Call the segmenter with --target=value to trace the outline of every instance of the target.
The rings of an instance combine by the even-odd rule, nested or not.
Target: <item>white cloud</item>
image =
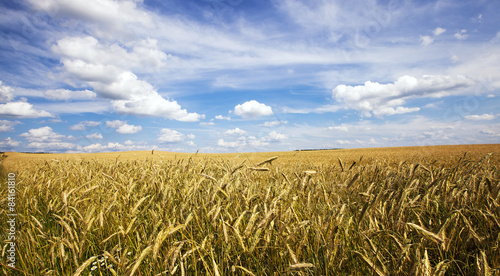
[[[137,126],[125,124],[125,125],[122,126],[116,129],[116,132],[122,134],[131,134],[136,133],[142,130],[142,128],[141,126]]]
[[[389,116],[391,115],[404,114],[418,111],[421,109],[418,107],[408,108],[400,106],[396,107],[382,107],[372,111],[375,116]]]
[[[114,44],[109,45],[99,42],[96,38],[88,36],[83,38],[72,37],[59,40],[53,48],[54,52],[62,55],[61,61],[67,72],[94,88],[95,93],[105,98],[110,99],[113,107],[118,113],[145,116],[163,117],[180,121],[193,122],[205,117],[196,113],[189,113],[176,102],[163,98],[151,84],[138,78],[131,70],[135,67],[144,68],[161,67],[167,56],[156,48],[157,41],[150,39],[140,42],[140,46],[135,47],[133,51],[129,52],[121,46]]]
[[[134,142],[131,140],[127,140],[123,143],[126,145],[131,146],[129,145],[134,145]]]
[[[288,139],[287,135],[280,133],[279,133],[275,131],[271,131],[268,135],[262,138],[262,141],[269,141],[273,142],[282,141]]]
[[[272,115],[273,113],[272,109],[271,107],[253,100],[251,100],[239,105],[235,106],[234,111],[235,114],[241,116],[245,119],[250,119],[259,117],[264,116]]]
[[[225,131],[225,134],[232,135],[245,135],[247,132],[243,130],[242,130],[239,128],[234,128],[236,129],[232,129]]]
[[[33,148],[37,151],[58,150],[75,150],[79,147],[77,145],[66,141],[70,140],[74,140],[74,136],[68,136],[56,133],[50,127],[47,126],[36,129],[31,129],[27,132],[20,135],[21,137],[25,137],[30,143],[26,146],[29,148]]]
[[[219,139],[217,143],[218,146],[230,148],[235,148],[243,146],[246,144],[245,142],[240,140],[240,141],[227,142],[223,139]]]
[[[47,126],[36,129],[31,129],[27,132],[20,135],[21,137],[25,137],[29,142],[57,142],[66,139],[72,140],[74,137],[70,135],[71,136],[67,136],[53,132],[52,128],[48,126]]]
[[[215,123],[211,121],[209,122],[200,122],[199,125],[202,126],[211,126],[215,125]]]
[[[94,134],[86,135],[86,138],[91,139],[103,139],[103,136],[101,134],[97,133],[92,133]]]
[[[144,143],[138,142],[133,142],[129,140],[128,140],[123,144],[110,142],[104,145],[99,143],[92,144],[84,147],[79,148],[79,151],[88,152],[101,152],[118,151],[122,151],[145,150],[150,150],[151,148],[152,147]]]
[[[458,39],[459,40],[464,40],[469,36],[465,33],[467,33],[467,30],[463,29],[462,30],[454,34],[454,37]]]
[[[109,44],[105,45],[101,43],[94,37],[90,36],[84,37],[67,37],[60,40],[53,47],[53,51],[70,59],[84,62],[86,64],[104,64],[121,68],[157,68],[163,66],[168,57],[168,55],[161,51],[158,47],[158,41],[150,38],[136,42],[134,46],[130,51],[117,44]]]
[[[188,133],[187,138],[192,140],[196,138],[197,137],[193,134],[189,134]]]
[[[32,104],[24,101],[17,101],[15,102],[9,102],[5,104],[0,104],[0,116],[6,117],[21,118],[30,118],[51,117],[55,117],[47,112],[42,110],[38,110],[34,109]]]
[[[104,36],[115,35],[118,33],[125,35],[133,35],[133,29],[138,25],[152,27],[154,26],[151,17],[136,5],[143,1],[126,0],[122,1],[104,0],[46,0],[42,1],[34,0],[30,0],[30,2],[35,9],[46,11],[53,16],[59,15],[64,16],[64,20],[77,20],[86,21],[89,23],[87,28],[90,30],[95,27],[94,31]]]
[[[136,126],[127,124],[127,122],[118,120],[113,120],[115,121],[106,121],[106,126],[110,128],[115,128],[117,133],[124,134],[131,134],[136,133],[142,130],[142,127],[140,126]]]
[[[497,117],[493,114],[484,114],[480,115],[471,115],[465,116],[465,119],[470,120],[476,120],[474,121],[481,120],[492,120],[496,118]]]
[[[13,92],[12,94],[13,88],[10,88],[12,87],[2,85],[2,81],[0,81],[0,102],[7,102],[11,101],[14,97]]]
[[[175,101],[168,101],[155,92],[155,94],[145,95],[134,95],[128,100],[118,100],[112,101],[113,106],[118,113],[137,115],[143,115],[168,118],[184,122],[195,122],[206,117],[196,113],[189,113],[184,109]]]
[[[446,33],[446,29],[439,27],[438,27],[433,31],[433,35],[436,36],[438,36],[444,33],[445,31]]]
[[[423,46],[427,46],[431,44],[434,40],[435,39],[429,36],[420,36],[421,42],[421,43]]]
[[[217,115],[216,117],[215,115],[215,119],[222,120],[228,120],[228,121],[232,119],[228,116],[226,117],[221,115]]]
[[[100,64],[97,60],[96,63],[88,63],[79,59],[74,59],[74,60],[63,57],[61,61],[65,70],[77,78],[81,81],[87,82],[94,87],[94,91],[103,97],[111,99],[117,99],[122,98],[127,95],[121,95],[122,91],[114,92],[119,94],[113,94],[114,90],[110,92],[111,88],[107,87],[113,84],[113,82],[120,82],[120,75],[127,71],[121,69],[113,65]]]
[[[22,122],[17,121],[1,120],[0,121],[0,132],[7,132],[14,131],[14,126],[21,123]]]
[[[349,145],[355,143],[352,141],[348,140],[344,140],[338,139],[340,140],[336,140],[336,143],[340,145]]]
[[[9,137],[6,138],[0,141],[0,148],[4,149],[7,148],[11,148],[19,146],[21,143],[18,141],[14,140]]]
[[[264,141],[253,136],[245,137],[241,136],[243,137],[240,137],[235,141],[228,142],[223,139],[219,139],[217,143],[217,145],[225,148],[230,148],[235,149],[237,148],[243,150],[248,150],[248,147],[258,147],[267,146],[270,144],[266,141]]]
[[[91,99],[96,97],[96,93],[93,92],[89,90],[85,90],[75,91],[64,89],[57,89],[53,90],[48,90],[44,92],[45,99],[46,98],[50,100],[61,100],[80,99]]]
[[[262,139],[248,139],[250,140],[246,143],[250,146],[255,148],[269,146],[269,142],[266,141]],[[253,136],[252,138],[254,138]]]
[[[267,121],[260,125],[260,126],[269,127],[273,127],[277,126],[281,124],[286,124],[289,122],[285,121],[281,121],[278,120],[274,121]]]
[[[21,118],[30,118],[51,117],[55,117],[49,113],[43,110],[38,110],[34,109],[32,104],[28,103],[25,98],[21,98],[20,100],[13,102],[10,101],[14,99],[13,93],[14,89],[8,86],[2,85],[2,81],[0,81],[0,102],[7,102],[4,104],[0,104],[0,116],[4,117]]]
[[[126,124],[126,121],[116,120],[112,121],[106,121],[106,127],[113,128],[118,128]]]
[[[394,83],[382,84],[375,82],[368,81],[361,85],[357,86],[339,85],[333,89],[333,96],[338,102],[343,103],[349,108],[361,111],[363,115],[368,117],[372,114],[379,116],[388,115],[401,114],[418,111],[421,108],[415,107],[411,108],[403,107],[406,99],[427,97],[438,98],[446,96],[459,94],[463,88],[467,88],[472,86],[476,83],[471,79],[464,76],[451,76],[425,75],[420,78],[405,76],[399,77]]]
[[[161,129],[160,134],[158,137],[158,142],[163,143],[175,143],[184,141],[185,135],[175,130],[170,129],[166,128],[162,128],[164,129]]]
[[[75,125],[69,127],[71,128],[68,129],[78,131],[82,131],[86,130],[86,127],[95,127],[99,125],[100,125],[101,122],[95,121],[82,121]]]

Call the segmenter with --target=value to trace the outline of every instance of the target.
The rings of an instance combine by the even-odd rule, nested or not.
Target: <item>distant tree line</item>
[[[298,149],[294,151],[315,151],[330,150],[340,150],[343,148],[329,148],[325,149]]]

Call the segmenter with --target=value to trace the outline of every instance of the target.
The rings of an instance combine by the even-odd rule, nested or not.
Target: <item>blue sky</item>
[[[170,0],[166,1],[60,0],[27,0],[16,3],[0,2],[0,151],[58,152],[98,152],[151,149],[187,152],[232,152],[274,151],[319,148],[343,148],[491,143],[500,143],[500,25],[498,1],[422,1],[400,0],[375,1],[291,0]]]

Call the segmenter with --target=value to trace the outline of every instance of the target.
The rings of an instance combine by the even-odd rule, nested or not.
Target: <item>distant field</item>
[[[252,153],[209,154],[150,151],[88,154],[30,154],[7,152],[2,158],[4,184],[0,188],[0,212],[4,218],[9,214],[7,181],[8,173],[15,174],[16,250],[16,268],[28,275],[376,275],[500,275],[500,144],[488,145],[469,145]],[[4,244],[0,262],[2,270],[7,276],[15,272],[7,267],[9,243]],[[9,227],[7,219],[1,219],[0,227],[2,235]]]
[[[18,166],[22,166],[32,162],[57,160],[62,161],[70,159],[73,160],[117,160],[121,161],[130,160],[172,160],[190,158],[197,160],[201,160],[205,158],[224,158],[245,159],[255,162],[274,156],[280,156],[280,162],[298,162],[303,161],[312,164],[325,164],[328,162],[337,162],[337,158],[339,157],[347,161],[356,160],[362,156],[368,158],[385,158],[388,160],[405,160],[408,158],[427,158],[442,159],[448,157],[455,157],[460,156],[466,153],[471,156],[483,155],[492,152],[500,153],[500,144],[494,144],[492,145],[465,145],[410,147],[374,148],[307,151],[272,152],[252,153],[224,153],[220,154],[192,153],[180,153],[156,151],[142,151],[99,153],[90,153],[48,154],[33,154],[8,152],[4,154],[10,157],[4,160],[3,165],[14,169]]]

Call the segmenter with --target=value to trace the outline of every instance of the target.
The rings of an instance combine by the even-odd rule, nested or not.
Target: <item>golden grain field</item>
[[[261,153],[208,154],[153,152],[139,152],[92,154],[35,154],[5,153],[2,159],[2,184],[0,192],[2,246],[0,271],[9,275],[500,275],[500,145],[477,145],[364,149]],[[16,234],[16,269],[7,267],[7,213],[7,175],[15,174],[16,189],[15,208],[17,215]]]

